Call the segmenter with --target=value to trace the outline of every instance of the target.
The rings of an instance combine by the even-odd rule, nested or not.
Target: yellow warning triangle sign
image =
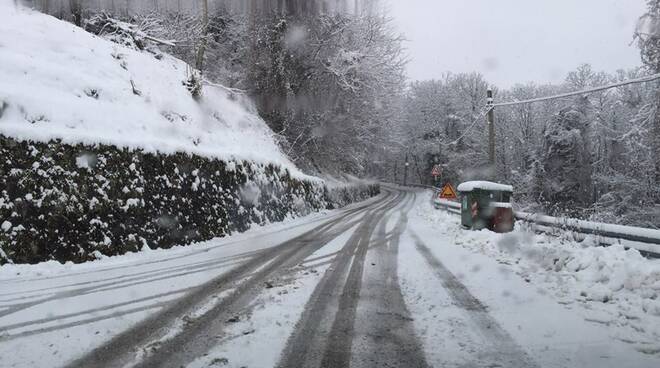
[[[454,189],[451,184],[446,184],[440,193],[440,198],[445,199],[457,199],[457,195]]]

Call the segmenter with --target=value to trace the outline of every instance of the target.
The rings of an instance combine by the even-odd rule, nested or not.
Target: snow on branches
[[[147,42],[152,42],[159,45],[172,47],[176,47],[176,41],[162,39],[149,35],[147,30],[153,29],[158,26],[158,18],[154,17],[146,17],[142,18],[140,24],[133,24],[113,18],[108,13],[99,13],[85,22],[85,30],[91,33],[109,38],[112,41],[137,50],[145,50]]]

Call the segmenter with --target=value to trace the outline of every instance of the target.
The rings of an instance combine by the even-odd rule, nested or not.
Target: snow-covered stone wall
[[[49,260],[81,262],[103,255],[115,255],[150,247],[166,248],[209,239],[247,230],[252,225],[279,221],[318,210],[342,206],[350,202],[365,199],[378,193],[380,188],[376,184],[358,183],[353,185],[327,187],[322,181],[301,179],[291,175],[288,170],[272,164],[259,164],[247,161],[225,161],[185,153],[159,154],[104,145],[72,145],[59,142],[37,143],[0,136],[0,262],[31,263]]]

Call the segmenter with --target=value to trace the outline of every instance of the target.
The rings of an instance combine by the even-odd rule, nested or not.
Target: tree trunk
[[[207,45],[208,31],[208,0],[202,0],[202,33],[199,46],[197,51],[195,67],[203,74],[204,56]]]
[[[81,0],[69,0],[69,4],[72,17],[73,21],[74,24],[80,27],[82,27],[82,7]]]

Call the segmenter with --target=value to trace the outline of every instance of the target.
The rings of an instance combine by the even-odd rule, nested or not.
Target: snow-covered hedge
[[[0,135],[0,262],[32,263],[50,260],[82,262],[103,255],[115,255],[150,247],[164,248],[208,239],[246,230],[253,224],[282,221],[287,217],[303,215],[315,210],[337,207],[375,195],[380,191],[378,185],[361,183],[346,187],[327,187],[320,181],[306,181],[291,176],[288,170],[272,165],[217,160],[183,153],[165,155],[104,145],[91,146],[66,144],[58,141],[43,143],[20,141]]]

